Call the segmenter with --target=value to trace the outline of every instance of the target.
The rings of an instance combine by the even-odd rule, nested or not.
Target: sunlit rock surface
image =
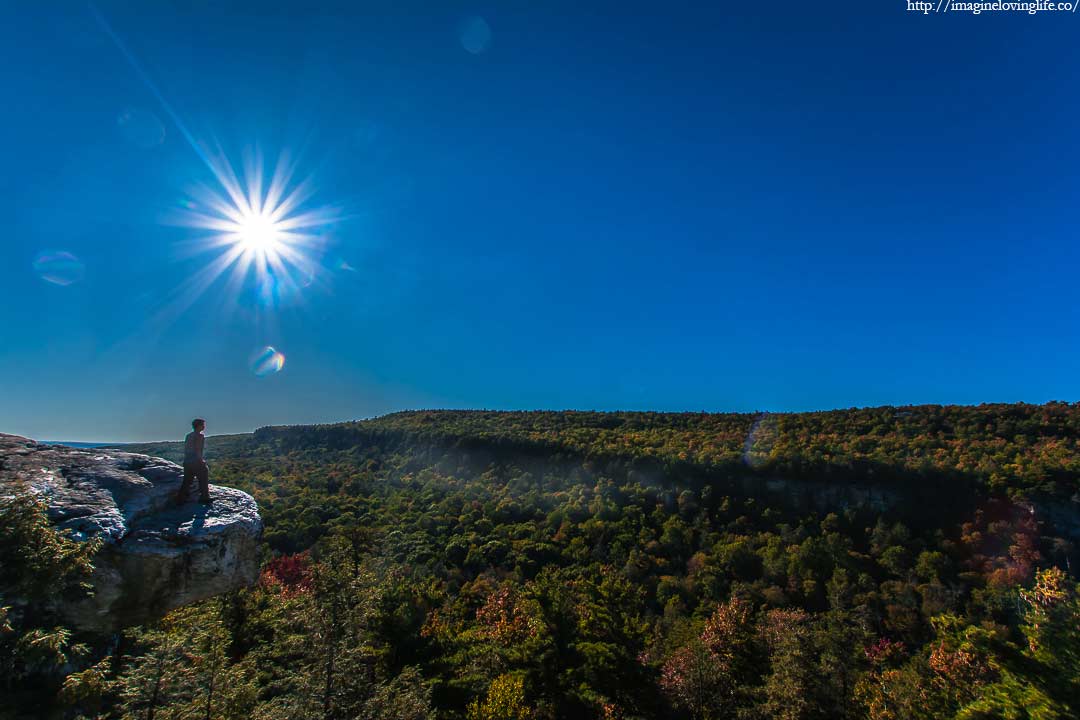
[[[94,596],[83,600],[61,604],[59,609],[73,627],[85,631],[105,633],[154,619],[173,608],[252,584],[258,576],[258,541],[263,527],[254,498],[239,490],[211,485],[212,506],[205,506],[192,502],[177,507],[172,502],[182,480],[182,469],[172,462],[144,455],[40,444],[22,437],[0,434],[0,495],[12,493],[25,486],[46,500],[50,518],[58,529],[70,529],[77,539],[101,537],[105,545],[95,558]],[[197,487],[190,495],[197,498]]]

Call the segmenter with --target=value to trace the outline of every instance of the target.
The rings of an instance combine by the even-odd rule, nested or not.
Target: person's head
[[[192,421],[192,427],[194,431],[199,432],[203,431],[206,426],[206,421],[201,418],[197,418]]]

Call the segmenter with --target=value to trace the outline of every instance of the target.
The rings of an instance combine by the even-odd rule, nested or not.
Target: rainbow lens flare
[[[77,282],[83,278],[85,271],[83,263],[72,253],[65,251],[43,251],[36,256],[33,262],[34,272],[43,280],[61,286],[67,286]]]
[[[283,369],[285,362],[285,355],[271,346],[267,346],[254,355],[251,362],[251,370],[258,377],[264,377],[278,373]]]

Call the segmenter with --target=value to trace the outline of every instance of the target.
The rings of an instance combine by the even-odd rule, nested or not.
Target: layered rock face
[[[72,627],[83,631],[105,633],[152,620],[174,608],[252,584],[258,577],[258,543],[263,527],[254,498],[239,490],[211,485],[212,505],[206,506],[191,502],[176,507],[173,500],[183,478],[180,466],[159,458],[114,451],[87,450],[41,444],[22,437],[0,434],[0,496],[28,489],[46,501],[50,518],[57,529],[69,529],[76,539],[102,538],[104,545],[94,559],[93,597],[61,604],[58,609]]]

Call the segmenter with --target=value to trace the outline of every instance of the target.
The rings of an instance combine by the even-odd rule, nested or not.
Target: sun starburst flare
[[[284,298],[295,298],[321,274],[320,258],[325,242],[325,230],[340,218],[338,211],[330,206],[304,209],[313,192],[311,178],[292,184],[296,166],[285,153],[279,156],[269,183],[264,183],[263,161],[259,152],[249,156],[245,164],[242,182],[223,152],[210,162],[219,188],[203,186],[197,189],[176,218],[176,224],[210,232],[180,244],[185,255],[215,254],[209,263],[188,280],[181,292],[184,304],[190,304],[226,273],[230,297],[235,300],[243,290],[250,287],[261,304],[272,305]]]

